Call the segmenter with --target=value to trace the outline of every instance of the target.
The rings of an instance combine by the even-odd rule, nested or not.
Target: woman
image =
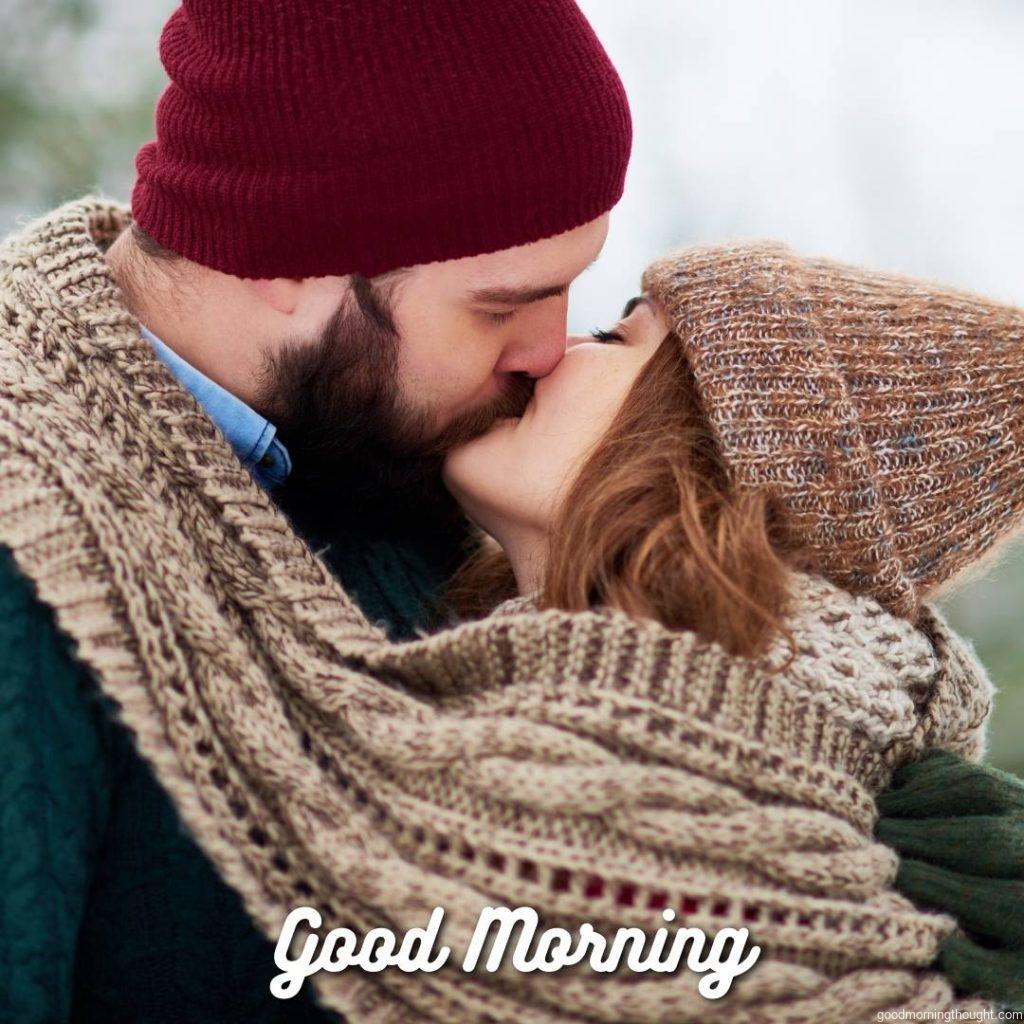
[[[932,965],[957,922],[916,908],[893,888],[897,857],[874,839],[875,801],[897,767],[937,748],[980,757],[991,689],[979,665],[922,599],[1011,530],[1024,503],[1016,439],[1024,383],[1024,319],[1014,310],[888,278],[805,262],[775,250],[695,250],[653,267],[620,346],[576,346],[524,417],[452,457],[447,474],[472,515],[504,541],[521,586],[551,608],[532,611],[530,593],[499,614],[410,643],[393,645],[365,619],[242,467],[206,417],[169,380],[124,312],[89,309],[104,343],[54,331],[46,367],[72,381],[88,359],[90,387],[55,389],[37,380],[40,361],[5,352],[5,371],[25,383],[4,413],[0,468],[23,482],[19,500],[0,507],[0,533],[120,710],[195,838],[272,938],[295,905],[314,905],[328,926],[422,928],[437,905],[445,908],[445,943],[459,949],[486,905],[533,906],[550,925],[654,929],[672,909],[679,924],[707,929],[748,927],[762,955],[723,1001],[704,999],[693,974],[323,972],[314,979],[323,1001],[356,1021],[871,1021],[882,1011],[974,1009]],[[46,444],[81,454],[90,471],[53,478],[35,453]],[[499,498],[490,463],[517,474],[527,452],[536,464]],[[160,424],[161,461],[143,458],[133,438]],[[969,394],[953,391],[965,367],[971,371]],[[809,564],[835,582],[791,571]]]
[[[726,639],[730,604],[758,617],[748,597],[760,602],[762,625],[774,619],[783,603],[784,563],[806,565],[855,593],[871,594],[896,614],[913,619],[920,603],[1018,526],[1019,507],[1006,474],[1020,471],[1021,390],[1015,375],[1022,315],[945,289],[823,262],[800,261],[781,246],[689,250],[652,266],[644,279],[648,292],[629,302],[614,330],[594,332],[595,342],[573,339],[564,362],[538,384],[528,412],[451,455],[445,479],[466,511],[502,545],[520,593],[539,591],[541,604],[574,609],[609,603],[676,626],[689,625]],[[665,594],[666,576],[642,559],[660,559],[689,583]],[[723,588],[713,615],[698,604],[708,586]],[[712,551],[709,531],[728,531]]]
[[[465,511],[501,545],[467,567],[458,597],[470,607],[484,608],[496,593],[538,594],[540,606],[577,610],[608,605],[677,629],[692,629],[742,655],[755,655],[780,622],[787,604],[794,552],[788,549],[779,516],[762,493],[732,495],[725,466],[698,405],[694,379],[681,342],[654,300],[642,295],[628,302],[622,320],[610,331],[594,330],[594,340],[572,339],[564,359],[550,375],[537,382],[534,396],[521,419],[504,420],[487,434],[453,452],[446,461],[445,481]]]
[[[465,610],[480,614],[516,590],[531,597],[507,607],[581,609],[605,605],[714,639],[734,653],[753,656],[780,631],[786,610],[808,585],[794,570],[817,569],[850,591],[872,595],[895,614],[923,626],[920,601],[974,562],[1018,525],[1024,395],[1019,369],[1024,320],[1018,313],[916,282],[796,258],[781,246],[694,250],[665,259],[647,271],[648,293],[630,300],[615,328],[571,341],[567,357],[538,387],[526,412],[452,454],[446,463],[446,481],[468,514],[498,541],[467,566],[457,595]],[[938,757],[900,773],[911,784],[880,801],[897,816],[881,820],[877,832],[904,854],[899,887],[919,902],[951,912],[987,944],[1017,947],[1000,957],[956,938],[945,942],[941,963],[960,986],[1024,1002],[1024,888],[1001,879],[1024,879],[1024,789],[1018,780]],[[873,713],[866,704],[856,724],[884,747],[894,739]],[[1014,839],[1000,839],[982,816],[996,807],[1014,816]],[[861,698],[882,704],[883,694],[864,688]]]

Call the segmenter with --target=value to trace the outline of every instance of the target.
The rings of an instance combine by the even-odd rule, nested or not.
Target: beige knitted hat
[[[795,541],[807,547],[817,570],[852,592],[872,595],[896,613],[914,618],[928,594],[969,566],[1012,532],[1024,511],[1024,311],[931,284],[818,259],[801,259],[782,244],[761,243],[726,247],[696,247],[673,253],[648,267],[642,284],[663,304],[692,364],[702,404],[738,486],[774,489],[788,511]]]

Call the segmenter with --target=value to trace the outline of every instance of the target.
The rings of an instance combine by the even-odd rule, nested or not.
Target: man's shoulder
[[[42,212],[33,212],[18,217],[12,228],[0,236],[0,250],[23,252],[26,248],[34,249],[43,244],[63,241],[67,235],[69,227],[83,228],[91,222],[100,232],[107,230],[118,232],[132,220],[131,208],[125,203],[90,193],[69,200],[58,206]]]
[[[0,889],[5,897],[0,906],[0,955],[16,965],[14,975],[0,985],[0,1020],[65,1020],[69,1012],[78,933],[110,808],[115,757],[113,723],[88,672],[76,660],[47,607],[37,597],[32,583],[19,571],[10,552],[0,546],[0,805],[3,809],[3,825],[0,829]]]
[[[33,584],[18,568],[10,550],[0,545],[0,662],[8,661],[11,656],[40,644],[56,647],[68,652],[67,642],[60,634],[51,611],[37,596]]]
[[[39,736],[63,737],[70,749],[78,746],[78,736],[88,748],[107,747],[114,718],[91,673],[76,657],[70,640],[60,631],[51,609],[37,596],[34,585],[18,568],[10,551],[0,544],[0,719],[7,717],[6,726],[0,721],[0,731],[11,726],[11,717],[36,730]]]

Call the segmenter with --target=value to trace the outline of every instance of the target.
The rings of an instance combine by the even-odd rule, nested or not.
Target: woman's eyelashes
[[[628,318],[639,303],[644,300],[644,295],[637,295],[628,300],[624,307],[622,314],[621,313],[622,319]]]
[[[597,340],[604,343],[627,344],[624,323],[631,315],[639,303],[645,301],[644,295],[639,295],[630,299],[625,305],[619,322],[612,331],[596,328],[592,329],[590,333]]]

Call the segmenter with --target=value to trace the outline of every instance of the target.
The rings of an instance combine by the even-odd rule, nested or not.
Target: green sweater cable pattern
[[[0,548],[0,1024],[49,1024],[72,1020],[79,1024],[169,1024],[186,1021],[202,1024],[311,1024],[337,1018],[314,1004],[311,985],[288,1003],[272,998],[268,986],[275,969],[271,945],[250,922],[236,893],[223,882],[179,821],[177,812],[86,670],[78,664],[47,607],[41,604],[6,552]],[[442,552],[376,540],[336,540],[325,555],[372,617],[387,624],[394,636],[409,636],[429,609],[430,599],[449,568]]]

